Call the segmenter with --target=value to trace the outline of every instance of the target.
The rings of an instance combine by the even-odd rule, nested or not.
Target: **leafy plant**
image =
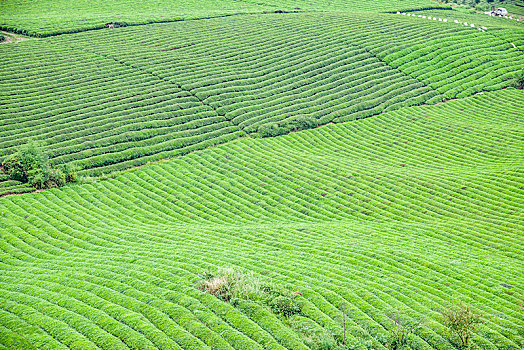
[[[318,124],[317,120],[314,118],[306,116],[295,116],[278,123],[265,124],[261,125],[258,129],[258,133],[263,137],[272,137],[287,134],[291,132],[303,130],[311,128],[317,126]]]
[[[249,300],[261,300],[263,292],[262,287],[262,281],[252,273],[246,273],[230,268],[221,268],[214,272],[208,271],[204,272],[201,279],[196,282],[197,288],[201,290],[209,293],[227,302],[234,298],[241,298]]]
[[[456,336],[460,340],[459,346],[463,349],[470,349],[471,338],[478,325],[484,323],[482,314],[479,313],[473,310],[470,305],[461,304],[457,305],[451,306],[441,311],[443,318],[444,324],[448,327],[451,334]]]
[[[23,182],[31,182],[33,176],[35,176],[38,171],[46,167],[48,163],[48,158],[35,141],[29,141],[28,143],[19,147],[16,153],[8,156],[2,163],[2,167],[4,172],[9,175],[10,179]]]
[[[283,316],[287,317],[301,313],[301,308],[294,299],[286,296],[278,296],[270,301],[269,305],[271,309],[272,309],[274,313],[283,315]]]
[[[393,326],[391,330],[390,337],[388,341],[388,348],[395,350],[400,349],[408,344],[408,339],[409,335],[415,333],[417,329],[422,328],[422,323],[419,321],[411,321],[404,318],[398,310],[389,314],[390,319],[392,320]]]
[[[512,85],[514,87],[518,89],[524,89],[524,70],[521,70],[513,80]]]
[[[2,164],[2,170],[8,175],[10,179],[30,184],[36,188],[41,189],[59,187],[63,186],[67,182],[77,182],[76,171],[73,167],[65,166],[61,169],[52,167],[47,155],[34,140],[27,143],[27,144],[20,146],[16,152],[5,159]]]
[[[43,167],[38,169],[31,173],[30,182],[35,188],[40,189],[60,187],[66,184],[66,178],[64,174],[61,170],[51,168],[47,163]]]
[[[78,182],[77,170],[79,170],[75,166],[68,164],[62,164],[59,169],[62,171],[65,177],[65,181],[69,183],[73,183]]]

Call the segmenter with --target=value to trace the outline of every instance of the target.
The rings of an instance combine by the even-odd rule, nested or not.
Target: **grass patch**
[[[196,283],[196,287],[200,290],[213,295],[226,302],[236,303],[236,299],[254,301],[269,307],[275,314],[287,317],[301,313],[301,306],[296,302],[295,297],[300,294],[291,292],[280,286],[276,285],[270,281],[266,281],[253,274],[252,272],[245,272],[229,267],[220,268],[215,271],[207,271],[203,273],[201,278]]]

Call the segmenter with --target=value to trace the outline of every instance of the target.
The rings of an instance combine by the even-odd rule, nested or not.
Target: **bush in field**
[[[269,304],[270,307],[274,313],[283,315],[283,316],[287,317],[301,313],[301,308],[296,301],[289,297],[285,296],[278,296],[271,300]]]
[[[2,170],[8,175],[10,179],[30,184],[38,189],[50,188],[63,186],[67,182],[76,182],[76,172],[72,167],[64,166],[63,169],[54,168],[50,163],[47,155],[41,149],[36,142],[32,141],[19,147],[15,153],[7,157],[2,163]]]
[[[263,294],[261,281],[251,273],[244,273],[231,268],[221,268],[216,272],[205,272],[202,278],[197,283],[197,288],[201,290],[209,293],[227,302],[234,298],[240,298],[255,301],[261,299]]]
[[[524,89],[524,70],[520,71],[514,79],[513,78],[512,86],[518,89]]]
[[[9,156],[3,161],[2,166],[4,172],[9,175],[10,179],[23,182],[29,182],[39,170],[45,167],[48,163],[48,159],[35,142],[31,141],[25,145],[20,146],[16,153]]]
[[[200,280],[196,281],[196,287],[200,290],[204,291],[234,305],[239,299],[253,301],[268,306],[274,313],[287,317],[301,313],[301,306],[293,299],[294,295],[284,289],[261,280],[252,273],[246,273],[230,268],[220,268],[215,272],[205,272]]]
[[[408,339],[411,334],[415,333],[417,329],[421,328],[421,322],[406,320],[398,310],[388,315],[392,321],[393,324],[392,327],[387,345],[388,349],[398,350],[408,345]]]
[[[459,345],[461,349],[469,349],[470,347],[471,338],[478,325],[484,322],[480,313],[476,312],[468,305],[461,304],[461,305],[449,307],[442,311],[441,311],[444,323],[449,329],[450,333],[459,339]]]
[[[306,116],[295,116],[278,123],[274,123],[261,125],[258,129],[258,133],[263,137],[272,137],[287,134],[293,132],[312,128],[319,125],[315,118]]]
[[[47,164],[41,168],[37,169],[31,177],[30,182],[35,188],[40,189],[62,187],[66,182],[65,174],[61,170],[52,168]]]
[[[78,181],[77,172],[77,168],[68,164],[65,164],[60,167],[60,169],[63,173],[65,177],[65,182],[70,183],[74,183]]]

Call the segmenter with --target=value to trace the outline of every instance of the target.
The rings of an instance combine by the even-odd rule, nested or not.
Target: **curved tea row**
[[[340,304],[348,306],[348,343],[359,349],[384,349],[393,324],[387,314],[398,308],[410,320],[422,320],[424,326],[410,341],[410,349],[454,349],[437,311],[451,302],[468,302],[488,316],[472,340],[481,349],[518,349],[524,342],[520,331],[524,326],[519,303],[524,291],[521,274],[515,273],[523,269],[522,212],[524,204],[522,142],[522,90],[506,89],[434,106],[404,108],[374,117],[267,139],[241,139],[124,174],[114,179],[0,199],[0,346],[48,349],[308,349],[305,339],[289,320],[280,319],[257,303],[241,303],[237,308],[193,287],[193,283],[203,270],[231,265],[301,292],[302,316],[320,328],[341,336]]]
[[[41,140],[55,163],[69,163],[78,166],[86,175],[99,175],[183,154],[227,141],[258,131],[260,127],[305,118],[313,126],[368,117],[407,106],[438,102],[445,98],[460,97],[508,86],[512,77],[524,66],[523,55],[502,39],[484,38],[487,34],[446,23],[420,22],[413,18],[393,15],[367,15],[286,13],[242,16],[89,32],[0,47],[4,58],[1,68],[0,97],[3,103],[0,124],[0,149],[5,155],[29,139]]]

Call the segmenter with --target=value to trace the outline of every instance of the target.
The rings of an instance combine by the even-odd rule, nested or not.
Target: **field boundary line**
[[[155,73],[148,70],[120,60],[112,55],[105,54],[98,52],[84,49],[69,45],[66,45],[74,50],[78,50],[99,56],[112,60],[119,64],[140,72],[147,74],[163,82],[173,85],[183,91],[188,93],[197,100],[204,106],[208,107],[218,116],[224,117],[223,115],[219,114],[217,110],[211,105],[205,102],[196,95],[190,90],[185,88],[178,83],[169,79],[164,78]],[[237,126],[231,122],[232,121],[227,120],[232,126]]]
[[[437,90],[436,90],[425,82],[417,77],[407,73],[402,70],[398,67],[396,67],[387,62],[379,57],[375,54],[373,53],[365,47],[357,44],[352,43],[352,45],[359,48],[363,50],[371,56],[375,58],[390,68],[400,72],[401,73],[405,76],[419,82],[424,86],[431,90],[431,91],[435,92],[439,95],[443,95]]]
[[[155,24],[172,23],[190,21],[194,21],[223,18],[236,16],[259,15],[279,14],[298,13],[320,13],[323,11],[295,10],[277,10],[276,7],[274,11],[250,12],[243,12],[223,14],[218,15],[189,18],[183,18],[162,20],[137,23],[131,23],[119,28],[121,28],[150,25]],[[77,34],[90,31],[108,29],[105,25],[88,28],[81,28],[77,30],[72,30],[41,35],[34,33],[24,33],[24,29],[15,29],[0,25],[0,31],[6,31],[14,34],[21,35],[31,38],[47,38],[70,34]],[[280,11],[282,12],[275,12]]]

